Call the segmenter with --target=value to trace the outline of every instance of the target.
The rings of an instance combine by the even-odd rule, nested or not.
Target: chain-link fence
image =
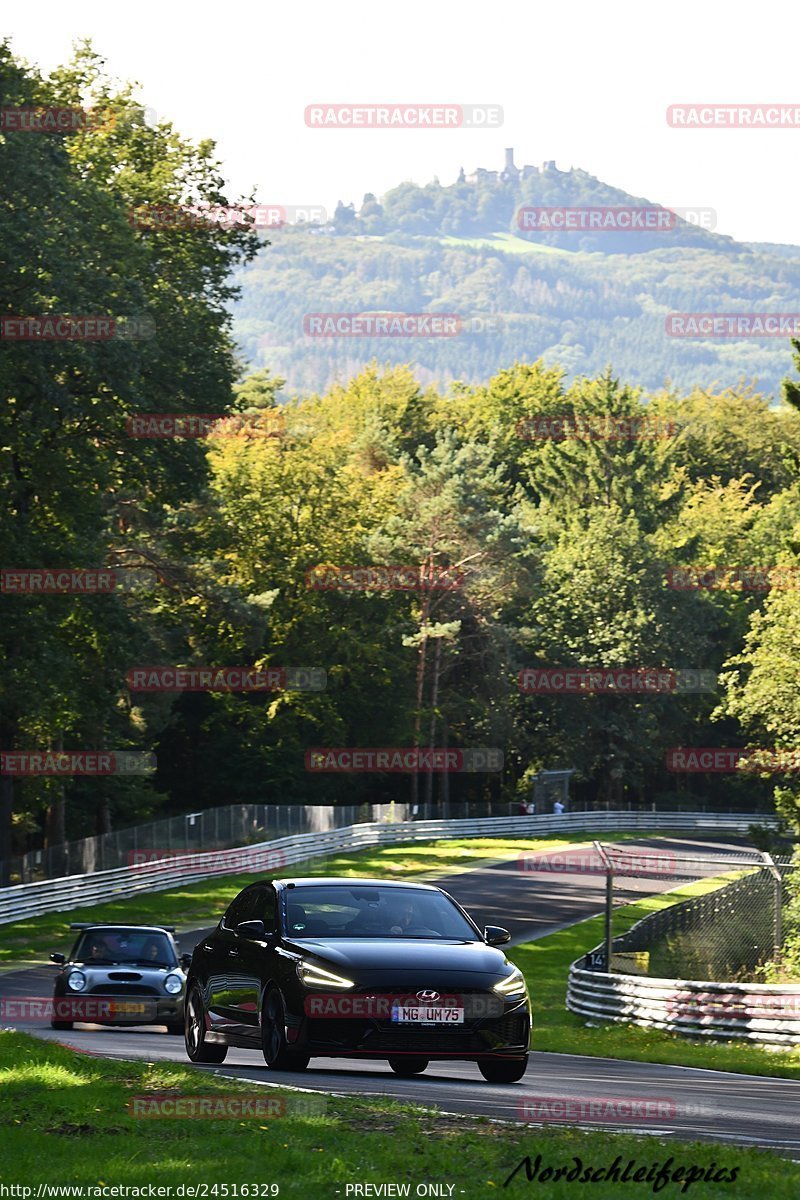
[[[621,845],[594,843],[598,861],[606,875],[606,933],[604,946],[588,955],[586,965],[605,971],[610,952],[611,973],[678,979],[744,983],[759,981],[758,968],[779,956],[783,938],[783,910],[788,898],[787,886],[791,873],[800,869],[790,856],[773,856],[755,851],[736,853],[671,853],[667,847],[635,852]],[[614,936],[614,909],[657,891],[663,892],[710,877],[718,884],[711,890],[699,890],[697,895],[649,914],[625,932]]]
[[[223,849],[300,834],[341,828],[355,823],[437,819],[446,816],[465,819],[507,815],[507,803],[492,800],[449,804],[445,815],[440,805],[420,803],[413,814],[411,805],[397,802],[343,806],[322,805],[238,804],[175,816],[108,833],[35,850],[0,864],[0,879],[3,883],[32,882],[37,880],[111,869],[146,861],[155,856]]]

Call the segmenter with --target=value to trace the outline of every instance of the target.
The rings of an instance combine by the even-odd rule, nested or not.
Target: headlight
[[[520,996],[525,995],[527,990],[525,980],[521,971],[515,967],[511,974],[500,981],[493,986],[493,991],[504,997]]]
[[[76,969],[75,971],[71,972],[67,980],[67,984],[70,989],[76,991],[82,991],[86,986],[86,977],[84,973]]]
[[[165,990],[170,994],[178,994],[182,989],[183,985],[183,981],[181,977],[175,974],[168,974],[164,981]]]
[[[348,989],[355,986],[355,982],[325,969],[315,964],[301,960],[297,965],[297,973],[300,980],[307,987]]]

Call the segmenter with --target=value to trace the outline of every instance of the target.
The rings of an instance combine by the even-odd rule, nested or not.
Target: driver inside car
[[[415,909],[412,902],[406,900],[398,909],[395,914],[393,922],[390,928],[390,933],[396,935],[401,935],[407,932],[410,927],[415,923]]]

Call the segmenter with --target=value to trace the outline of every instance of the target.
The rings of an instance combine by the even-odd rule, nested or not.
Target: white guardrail
[[[66,911],[221,876],[246,873],[265,874],[331,854],[397,843],[453,838],[553,835],[585,830],[597,834],[620,832],[680,830],[709,833],[745,833],[751,824],[773,824],[775,819],[763,814],[588,811],[583,813],[420,821],[400,823],[363,823],[326,831],[296,835],[233,849],[184,853],[155,862],[144,862],[121,868],[0,888],[0,925],[49,912]]]
[[[570,1011],[596,1021],[632,1024],[695,1036],[744,1039],[754,1042],[790,1046],[800,1044],[800,985],[738,984],[611,974],[583,969],[574,962],[570,969],[566,1003]]]

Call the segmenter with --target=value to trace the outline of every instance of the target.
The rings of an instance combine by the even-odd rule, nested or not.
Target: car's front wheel
[[[481,1074],[487,1082],[495,1084],[508,1084],[515,1083],[522,1079],[526,1072],[528,1064],[528,1054],[521,1058],[505,1059],[500,1058],[483,1060],[478,1063]]]
[[[225,1059],[229,1048],[225,1045],[213,1044],[206,1041],[206,1033],[205,1010],[200,992],[196,985],[191,988],[186,1003],[184,1032],[187,1055],[192,1062],[203,1063],[222,1063]]]
[[[52,1029],[62,1031],[69,1031],[73,1030],[73,1021],[62,1021],[53,1019],[50,1023]]]
[[[390,1067],[394,1073],[401,1077],[411,1077],[425,1071],[429,1064],[429,1060],[420,1056],[408,1055],[410,1056],[388,1058],[388,1062]]]
[[[297,1070],[301,1071],[307,1068],[310,1056],[295,1051],[290,1048],[285,1036],[285,1018],[282,998],[278,990],[273,988],[268,993],[264,1001],[261,1024],[262,1040],[262,1050],[267,1067],[272,1070],[285,1071]]]

